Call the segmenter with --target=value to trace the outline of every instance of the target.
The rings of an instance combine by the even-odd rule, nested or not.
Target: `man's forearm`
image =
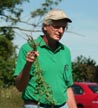
[[[67,90],[68,98],[67,102],[68,106],[68,108],[77,108],[75,97],[73,91],[71,87],[70,86]]]
[[[31,67],[31,63],[26,63],[21,73],[17,76],[15,80],[16,84],[16,88],[20,91],[23,91],[27,85],[29,79],[30,73],[29,75]]]

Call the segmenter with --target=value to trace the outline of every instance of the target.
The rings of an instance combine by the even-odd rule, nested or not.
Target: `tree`
[[[14,82],[12,82],[13,80],[13,76],[12,78],[13,74],[13,70],[15,66],[14,67],[15,63],[15,56],[14,51],[15,53],[15,47],[14,47],[12,42],[7,39],[6,37],[2,36],[0,36],[0,87],[1,85],[4,86],[8,86]]]
[[[0,3],[0,20],[2,21],[1,25],[2,23],[2,26],[0,26],[0,34],[1,34],[5,35],[11,39],[13,39],[14,38],[11,31],[13,31],[13,29],[11,28],[6,27],[6,25],[9,26],[11,26],[15,24],[19,21],[21,13],[23,12],[22,8],[19,8],[19,4],[20,5],[25,1],[29,1],[27,0],[1,0]]]
[[[7,86],[12,85],[14,80],[13,76],[13,72],[15,65],[15,57],[16,55],[15,50],[16,46],[14,46],[12,41],[14,38],[14,30],[11,28],[5,27],[5,25],[11,26],[13,23],[13,25],[16,24],[17,20],[13,20],[12,16],[17,19],[19,19],[20,15],[21,15],[22,9],[21,9],[18,7],[16,7],[24,2],[22,1],[28,1],[26,0],[1,0],[0,3],[0,18],[1,22],[0,31],[0,86]]]
[[[85,81],[94,82],[98,82],[97,78],[96,77],[96,73],[98,76],[98,65],[96,65],[96,62],[92,59],[90,57],[88,58],[84,57],[81,55],[80,57],[79,55],[73,63],[73,76],[75,81]]]

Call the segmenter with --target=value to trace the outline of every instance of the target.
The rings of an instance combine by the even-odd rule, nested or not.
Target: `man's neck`
[[[58,43],[57,45],[58,42],[52,39],[47,36],[43,36],[43,38],[46,44],[47,45],[53,50],[51,51],[55,51],[57,47]]]

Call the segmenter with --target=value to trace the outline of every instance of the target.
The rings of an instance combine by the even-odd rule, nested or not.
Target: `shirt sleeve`
[[[64,67],[64,79],[67,86],[68,87],[72,86],[73,84],[72,71],[72,67],[71,56],[70,51],[69,49],[66,55],[66,63]]]
[[[26,62],[26,55],[29,50],[31,50],[30,46],[26,44],[25,44],[20,48],[19,52],[18,57],[16,61],[16,65],[14,75],[15,76],[19,75],[23,68]]]

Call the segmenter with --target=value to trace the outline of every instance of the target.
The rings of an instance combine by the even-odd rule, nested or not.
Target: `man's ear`
[[[47,25],[45,24],[43,24],[43,28],[46,32],[47,28]]]

